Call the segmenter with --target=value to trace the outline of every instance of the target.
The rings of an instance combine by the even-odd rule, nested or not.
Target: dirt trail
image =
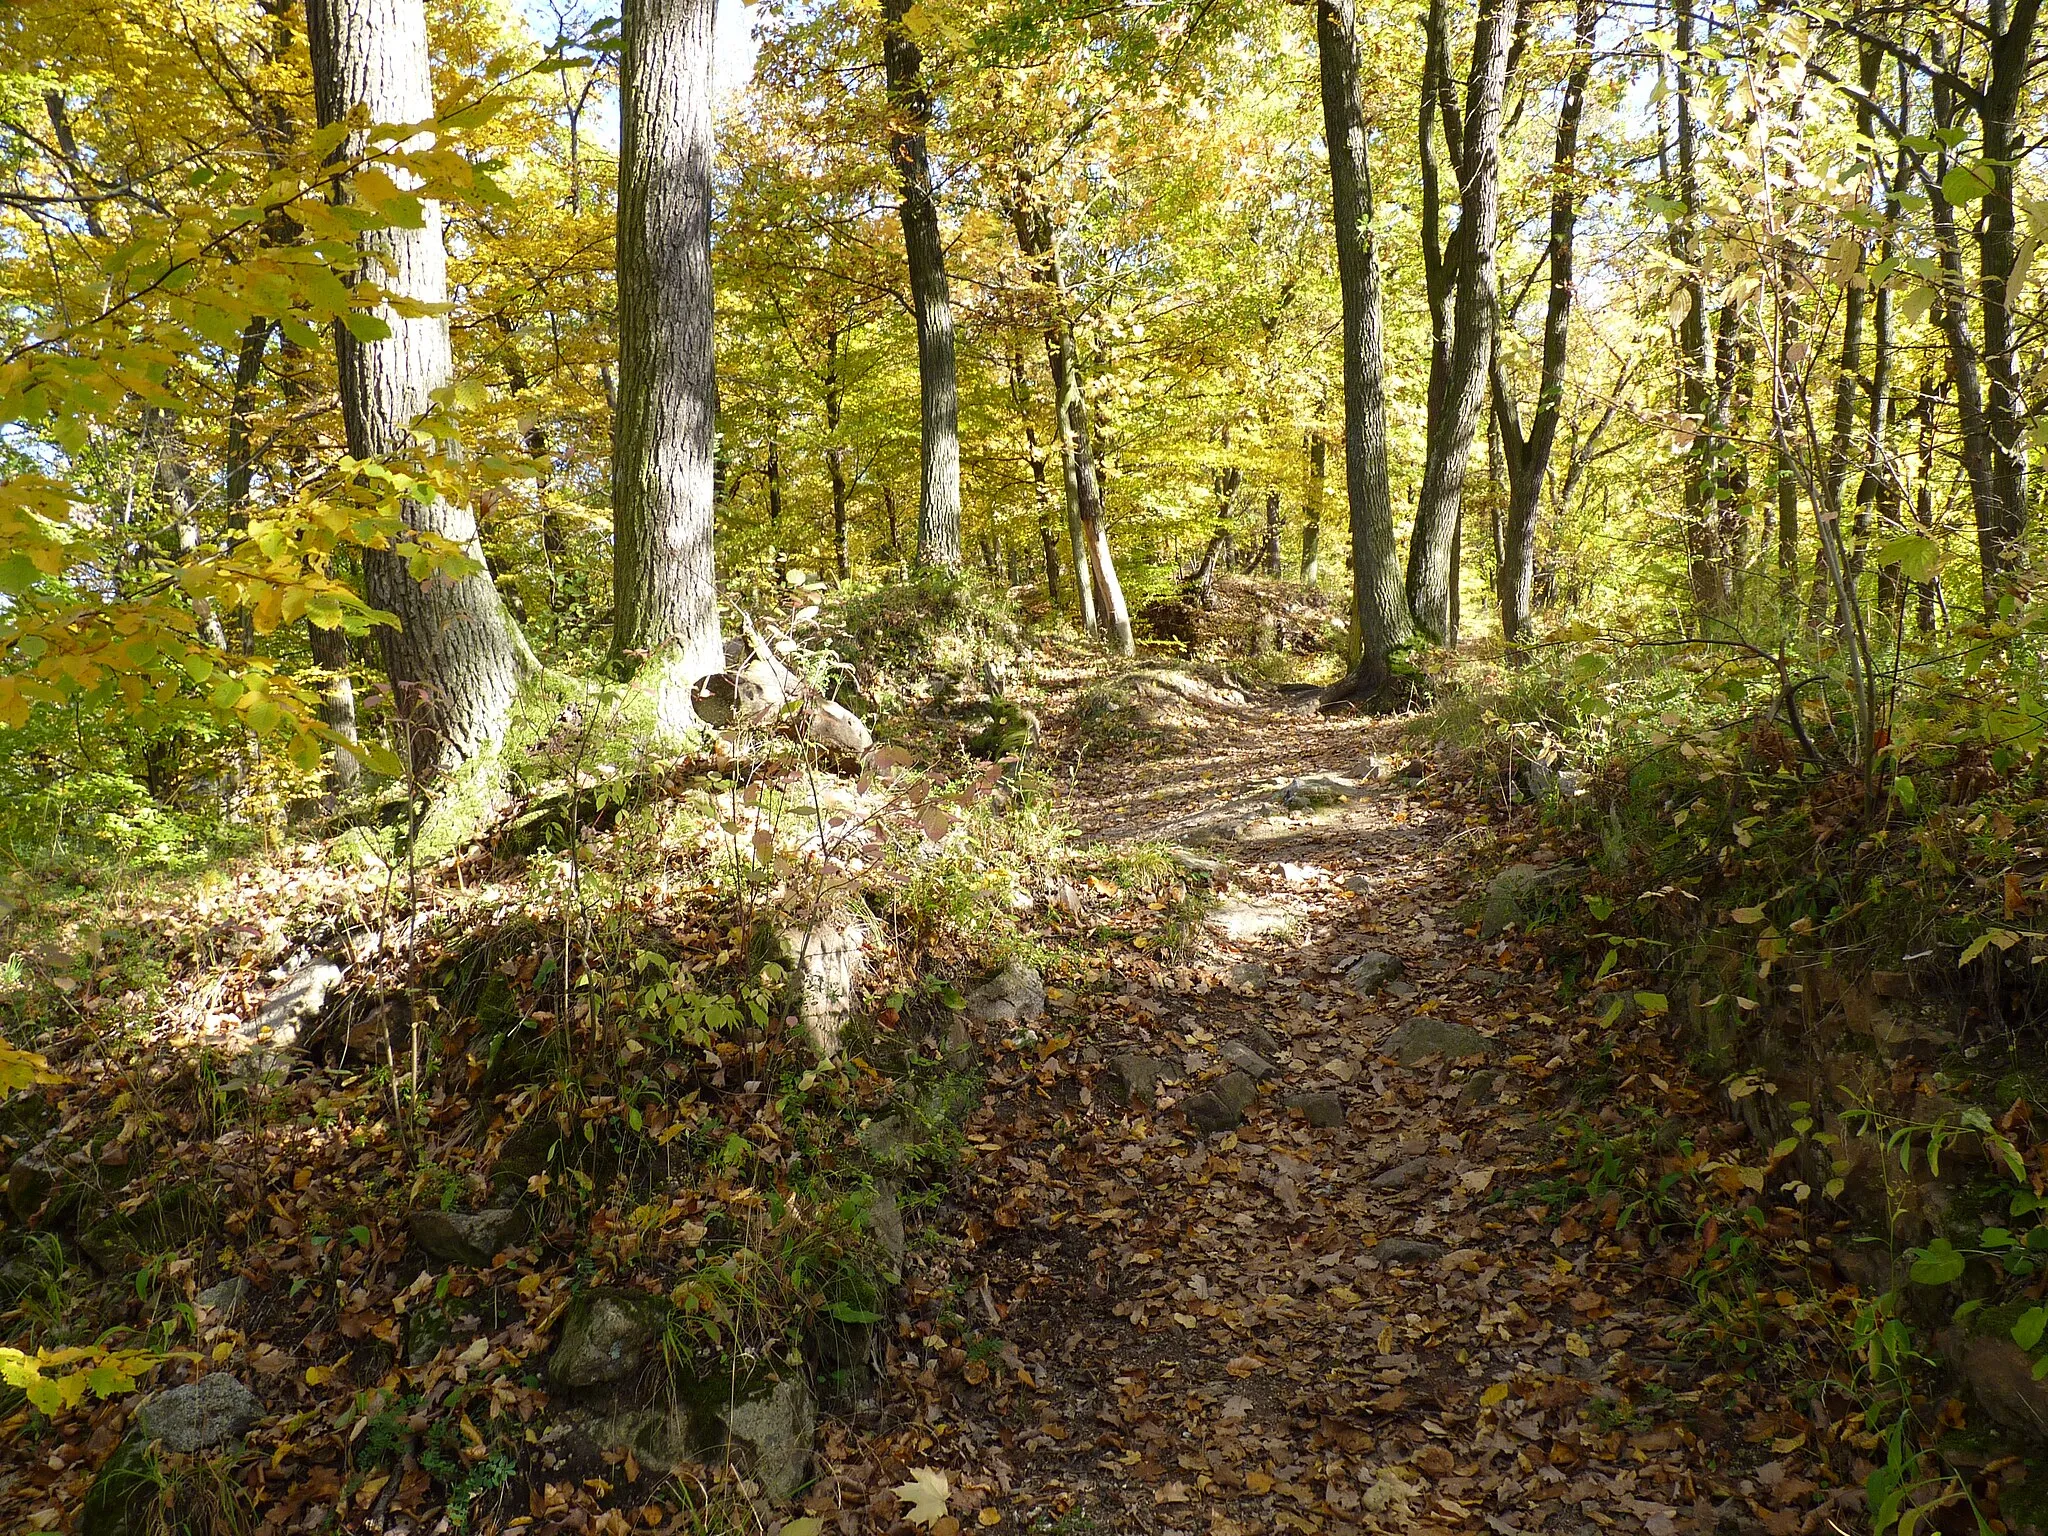
[[[1177,953],[1106,952],[1101,974],[1058,986],[1039,1050],[991,1056],[988,1101],[968,1126],[969,1161],[935,1247],[914,1274],[883,1401],[835,1430],[832,1450],[855,1486],[878,1445],[913,1443],[954,1473],[962,1528],[1122,1532],[1710,1530],[1817,1528],[1754,1503],[1715,1439],[1734,1437],[1681,1362],[1686,1296],[1667,1255],[1643,1253],[1636,1237],[1547,1213],[1525,1193],[1558,1155],[1549,1119],[1587,1053],[1582,1020],[1563,1018],[1533,946],[1468,933],[1473,899],[1506,856],[1492,814],[1415,775],[1398,726],[1253,707],[1191,750],[1147,762],[1086,760],[1063,791],[1070,814],[1096,839],[1207,843],[1222,862],[1200,937]],[[1189,1100],[1211,1090],[1248,1048],[1273,1068],[1235,1130],[1205,1135],[1188,1124]],[[1489,1064],[1390,1060],[1416,1017],[1481,1031]],[[1386,989],[1353,986],[1345,971],[1370,951],[1397,959],[1403,974]],[[1128,1101],[1121,1080],[1155,1071],[1158,1102]]]

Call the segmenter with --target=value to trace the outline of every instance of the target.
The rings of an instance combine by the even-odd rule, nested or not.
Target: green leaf
[[[1904,534],[1888,540],[1872,551],[1872,559],[1881,566],[1898,565],[1906,578],[1915,582],[1924,582],[1932,579],[1942,565],[1943,551],[1939,542],[1922,535]]]
[[[1946,1238],[1936,1237],[1925,1249],[1909,1250],[1915,1257],[1909,1271],[1909,1278],[1916,1284],[1937,1286],[1949,1284],[1961,1277],[1965,1268],[1965,1259]]]
[[[340,318],[350,334],[359,342],[371,343],[390,339],[393,334],[391,326],[378,316],[359,310],[348,310]]]
[[[2048,1307],[2035,1306],[2022,1313],[2010,1329],[2012,1340],[2023,1349],[2031,1352],[2040,1342],[2045,1332],[2048,1332]]]
[[[1943,176],[1940,185],[1943,197],[1953,205],[1961,206],[1981,199],[1992,191],[1994,184],[1994,173],[1989,163],[1981,160],[1957,165]]]

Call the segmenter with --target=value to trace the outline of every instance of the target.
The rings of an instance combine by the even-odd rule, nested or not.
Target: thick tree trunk
[[[613,453],[615,619],[612,655],[621,674],[644,669],[659,731],[674,738],[695,723],[689,693],[697,681],[724,668],[713,543],[716,410],[710,232],[712,162],[711,69],[715,0],[629,0],[623,16],[620,99],[621,145],[617,223],[619,386]]]
[[[1381,701],[1400,693],[1394,669],[1414,636],[1398,567],[1390,495],[1381,317],[1381,281],[1372,223],[1373,201],[1359,73],[1358,46],[1352,0],[1316,0],[1319,75],[1332,187],[1332,206],[1342,308],[1346,486],[1352,561],[1356,663],[1342,690],[1349,696]]]
[[[905,21],[912,0],[884,0],[884,64],[891,109],[890,152],[901,187],[900,213],[917,331],[921,411],[921,473],[917,556],[920,566],[957,570],[962,559],[955,342],[943,243],[932,184],[925,138],[933,109],[922,74],[922,54]]]
[[[1312,586],[1318,584],[1321,526],[1327,480],[1327,462],[1326,442],[1319,428],[1307,433],[1305,446],[1308,464],[1307,487],[1304,501],[1300,577],[1303,584]]]
[[[364,551],[365,588],[371,604],[398,617],[399,627],[379,630],[406,748],[417,773],[445,769],[502,742],[519,678],[531,659],[487,573],[473,510],[438,498],[429,506],[407,499],[401,507],[409,526],[447,538],[479,567],[460,579],[415,580],[400,550]],[[309,0],[308,19],[317,113],[323,127],[344,122],[358,106],[376,123],[417,123],[434,116],[424,7],[420,0]],[[385,305],[377,315],[391,330],[388,339],[361,343],[343,328],[336,332],[342,410],[349,450],[357,459],[379,458],[406,450],[412,424],[453,375],[447,321],[443,315],[406,316]],[[360,245],[371,276],[389,292],[427,305],[445,305],[448,292],[440,207],[428,200],[419,229],[395,227],[365,234]]]
[[[1406,591],[1413,622],[1421,633],[1440,642],[1455,638],[1453,575],[1465,479],[1475,427],[1488,385],[1496,328],[1497,289],[1495,258],[1499,203],[1499,136],[1508,57],[1515,30],[1517,0],[1480,0],[1467,82],[1462,140],[1457,157],[1461,211],[1457,234],[1455,310],[1448,366],[1442,381],[1441,406],[1432,424],[1409,554]]]
[[[1526,434],[1501,360],[1493,358],[1494,417],[1509,488],[1508,506],[1501,534],[1496,582],[1502,633],[1513,654],[1521,654],[1529,637],[1533,594],[1536,527],[1561,412],[1573,297],[1576,214],[1576,146],[1599,17],[1599,0],[1579,0],[1575,10],[1574,55],[1564,85],[1554,148],[1548,250],[1549,282],[1536,410]]]

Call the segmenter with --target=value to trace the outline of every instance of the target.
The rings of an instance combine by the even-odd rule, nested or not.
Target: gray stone
[[[1498,1096],[1505,1074],[1496,1070],[1483,1070],[1472,1073],[1462,1084],[1456,1100],[1456,1107],[1463,1112],[1489,1107]]]
[[[895,1183],[888,1180],[877,1180],[866,1211],[866,1224],[899,1276],[902,1272],[907,1250],[907,1240]]]
[[[242,1276],[234,1276],[197,1292],[195,1296],[195,1305],[208,1311],[214,1324],[224,1324],[236,1316],[245,1304],[249,1293],[249,1284]]]
[[[1489,885],[1480,924],[1480,934],[1483,939],[1495,938],[1510,925],[1524,923],[1538,906],[1576,878],[1578,871],[1574,866],[1560,865],[1547,868],[1519,862],[1500,871]]]
[[[1369,786],[1356,779],[1333,773],[1324,773],[1294,778],[1279,791],[1277,797],[1281,804],[1292,810],[1309,810],[1325,808],[1371,794]]]
[[[774,945],[793,974],[797,1016],[818,1055],[827,1061],[837,1057],[845,1027],[853,1013],[867,965],[867,930],[863,924],[844,914],[831,914],[807,923],[784,923],[775,932]]]
[[[1362,874],[1353,874],[1346,877],[1340,885],[1343,890],[1356,894],[1367,894],[1374,888],[1375,883],[1372,877]]]
[[[1229,1041],[1220,1046],[1219,1054],[1228,1065],[1245,1074],[1255,1083],[1263,1081],[1277,1073],[1278,1069],[1275,1065],[1249,1046],[1239,1041]]]
[[[1401,1163],[1378,1174],[1370,1182],[1373,1188],[1385,1190],[1398,1190],[1410,1188],[1432,1177],[1436,1170],[1435,1161],[1428,1157],[1418,1157]]]
[[[1270,1060],[1276,1061],[1289,1053],[1286,1046],[1268,1029],[1258,1023],[1248,1023],[1241,1026],[1239,1031],[1244,1041],[1256,1051]]]
[[[1380,1048],[1380,1054],[1392,1057],[1405,1067],[1413,1067],[1432,1055],[1441,1055],[1447,1061],[1490,1056],[1494,1049],[1493,1042],[1479,1031],[1457,1023],[1424,1015],[1410,1019],[1391,1034]]]
[[[1030,1024],[1043,1017],[1047,1005],[1043,979],[1035,969],[1014,962],[966,996],[965,1011],[968,1020],[986,1025],[1007,1027]]]
[[[657,1348],[668,1321],[670,1309],[664,1301],[639,1293],[611,1290],[588,1292],[571,1304],[547,1367],[552,1385],[573,1391],[627,1378],[647,1363]]]
[[[214,1372],[195,1382],[153,1395],[138,1411],[137,1422],[141,1434],[172,1452],[182,1455],[213,1448],[239,1436],[264,1415],[263,1405],[243,1382],[226,1372]]]
[[[1120,1084],[1127,1101],[1152,1103],[1156,1097],[1157,1084],[1162,1073],[1162,1064],[1155,1059],[1134,1053],[1126,1053],[1111,1057],[1109,1064],[1113,1079]]]
[[[816,1407],[809,1391],[800,1378],[788,1377],[774,1383],[766,1391],[730,1405],[721,1416],[731,1447],[741,1450],[740,1461],[761,1485],[770,1503],[781,1504],[792,1498],[806,1479],[816,1424]]]
[[[874,746],[874,738],[867,725],[849,710],[833,701],[822,700],[809,707],[803,715],[802,733],[810,741],[848,757],[859,758]]]
[[[1320,1090],[1290,1094],[1283,1097],[1283,1107],[1302,1112],[1311,1128],[1330,1129],[1343,1125],[1345,1120],[1342,1100],[1335,1091]]]
[[[1255,991],[1262,989],[1271,979],[1271,973],[1267,966],[1255,962],[1237,961],[1225,968],[1224,977],[1230,986]]]
[[[47,1142],[22,1153],[14,1159],[8,1170],[6,1188],[8,1208],[18,1222],[28,1223],[49,1206],[47,1214],[56,1215],[59,1207],[76,1202],[78,1193],[52,1146]]]
[[[1429,1241],[1407,1238],[1393,1237],[1382,1240],[1371,1250],[1374,1257],[1384,1264],[1426,1264],[1433,1263],[1444,1257],[1447,1251],[1443,1246]]]
[[[1962,1328],[1944,1330],[1940,1340],[1958,1372],[1988,1416],[1998,1424],[2039,1441],[2048,1440],[2048,1382],[2034,1379],[2032,1358],[2002,1330],[1985,1329],[1964,1334]],[[2001,1321],[2010,1308],[1997,1309]]]
[[[1343,982],[1355,991],[1365,994],[1375,993],[1390,982],[1400,979],[1404,973],[1404,963],[1398,958],[1384,951],[1373,950],[1359,956],[1342,973]]]
[[[1292,907],[1276,900],[1233,895],[1222,898],[1204,917],[1205,926],[1218,936],[1233,944],[1263,939],[1291,937],[1299,931],[1303,920]]]
[[[412,1239],[430,1256],[445,1263],[487,1268],[496,1255],[525,1235],[528,1225],[527,1213],[518,1207],[501,1207],[471,1213],[434,1210],[415,1211],[408,1220]]]
[[[341,968],[324,958],[298,969],[272,989],[254,1020],[242,1026],[238,1033],[249,1047],[281,1052],[291,1050],[318,1019],[330,992],[344,977]]]
[[[1183,1100],[1180,1107],[1190,1124],[1205,1135],[1232,1129],[1241,1123],[1245,1112],[1256,1098],[1256,1086],[1248,1075],[1240,1071],[1233,1071],[1220,1080],[1213,1088]]]

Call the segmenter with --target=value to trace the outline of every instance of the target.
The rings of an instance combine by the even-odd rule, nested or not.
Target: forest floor
[[[1812,1356],[1813,1294],[1795,1211],[1771,1216],[1784,1245],[1737,1281],[1736,1310],[1791,1309],[1742,1338],[1709,1324],[1714,1296],[1697,1269],[1717,1238],[1712,1217],[1601,1187],[1599,1160],[1651,1156],[1650,1123],[1689,1137],[1665,1166],[1684,1172],[1730,1130],[1659,1019],[1602,1031],[1587,999],[1561,1006],[1555,957],[1514,931],[1481,941],[1477,905],[1503,865],[1565,860],[1534,815],[1436,770],[1400,721],[1364,721],[1253,701],[1161,755],[1079,754],[1056,707],[1047,743],[1069,765],[1057,792],[1067,814],[1091,839],[1164,841],[1217,854],[1215,890],[1197,931],[1162,949],[1116,943],[1080,993],[1056,987],[1044,1046],[988,1062],[987,1099],[968,1124],[968,1161],[911,1276],[888,1380],[869,1407],[828,1425],[811,1509],[848,1532],[889,1526],[878,1471],[920,1460],[951,1469],[958,1521],[1050,1532],[1486,1531],[1811,1532],[1861,1528],[1862,1491],[1825,1468],[1854,1462]],[[1247,1047],[1273,1069],[1235,1130],[1202,1135],[1182,1112]],[[1487,1060],[1397,1062],[1403,1023],[1421,1017],[1481,1031]],[[1352,986],[1345,973],[1367,951],[1393,956],[1402,974],[1386,988]],[[948,1334],[999,1338],[1007,1368],[989,1372],[987,1351],[947,1346]],[[1157,1102],[1119,1090],[1157,1071]]]

